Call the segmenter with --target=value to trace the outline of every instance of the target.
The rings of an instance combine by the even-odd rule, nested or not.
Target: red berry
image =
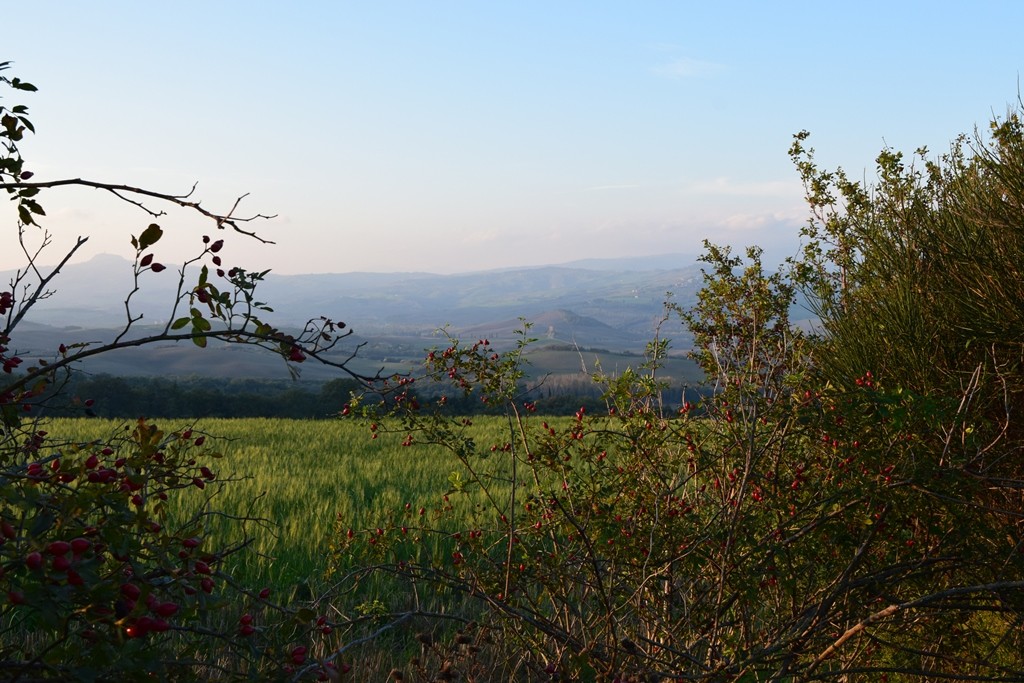
[[[43,564],[43,560],[42,555],[38,552],[33,551],[26,556],[25,563],[31,570],[37,570],[41,568]]]
[[[138,586],[128,583],[120,585],[120,591],[122,595],[131,600],[137,600],[141,594],[141,590]]]
[[[54,541],[47,546],[47,552],[52,555],[57,556],[62,556],[67,554],[71,550],[71,546],[68,542],[62,541]]]
[[[126,628],[126,635],[130,638],[140,638],[146,636],[150,631],[154,630],[155,620],[148,616],[141,616],[131,625]]]
[[[156,604],[152,611],[156,614],[162,617],[168,617],[173,616],[178,612],[179,608],[177,604],[170,602]]]

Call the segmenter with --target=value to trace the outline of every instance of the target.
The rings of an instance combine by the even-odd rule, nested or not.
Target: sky
[[[738,248],[759,243],[776,260],[795,252],[806,213],[801,185],[787,154],[794,133],[809,129],[819,164],[871,180],[875,156],[886,146],[909,153],[923,145],[936,152],[1017,102],[1024,59],[1024,2],[612,2],[592,1],[428,2],[92,1],[35,0],[7,10],[0,60],[15,62],[8,74],[34,83],[39,93],[2,92],[2,105],[27,104],[38,134],[21,144],[27,167],[40,180],[80,177],[182,194],[198,182],[194,195],[210,211],[226,211],[246,192],[239,211],[277,215],[253,226],[272,246],[232,234],[222,253],[226,263],[281,273],[422,271],[446,273],[559,263],[580,259],[700,252],[703,238]],[[51,243],[39,261],[56,263],[79,234],[91,237],[75,261],[100,253],[133,254],[129,240],[151,221],[141,211],[99,191],[71,188],[41,193]],[[214,226],[180,210],[158,219],[167,234],[154,253],[169,265],[195,251]],[[12,206],[0,210],[0,270],[23,265]]]

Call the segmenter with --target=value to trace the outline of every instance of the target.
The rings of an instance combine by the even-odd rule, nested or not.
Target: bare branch
[[[234,215],[240,203],[249,193],[244,194],[236,199],[231,211],[222,215],[211,212],[201,206],[201,202],[190,199],[196,188],[195,184],[188,193],[181,195],[162,193],[127,185],[104,183],[79,178],[42,182],[34,182],[0,183],[0,188],[10,191],[24,189],[42,189],[66,186],[74,186],[89,187],[109,192],[118,198],[142,209],[155,218],[164,215],[163,211],[155,211],[147,207],[139,200],[130,199],[126,194],[148,197],[171,203],[186,208],[193,209],[202,215],[215,221],[219,229],[230,228],[239,233],[253,238],[263,243],[274,244],[271,240],[264,239],[251,230],[244,229],[239,225],[253,221],[273,219],[274,215],[257,214],[245,217],[238,217]]]
[[[900,604],[892,604],[881,610],[872,614],[848,629],[834,642],[813,660],[807,669],[808,673],[812,671],[825,660],[841,648],[845,643],[871,626],[903,611],[924,607],[952,597],[975,593],[993,593],[1003,590],[1024,590],[1024,581],[1013,581],[971,586],[961,586],[942,591]]]

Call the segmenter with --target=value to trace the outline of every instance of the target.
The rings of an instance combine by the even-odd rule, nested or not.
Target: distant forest
[[[321,383],[257,379],[224,380],[198,377],[176,378],[126,377],[101,374],[88,376],[78,375],[65,384],[50,387],[51,398],[43,402],[41,411],[50,416],[82,416],[133,419],[140,417],[189,419],[208,417],[238,418],[245,417],[272,417],[302,419],[324,419],[336,417],[353,395],[361,390],[360,383],[350,379],[336,379]],[[571,415],[582,406],[591,411],[606,408],[598,387],[591,382],[569,381],[564,377],[554,377],[531,392],[524,389],[523,400],[534,401],[538,412],[551,415]],[[462,415],[493,412],[473,394],[447,397],[445,412]],[[436,397],[427,391],[423,397],[425,403]]]
[[[286,380],[185,378],[124,377],[100,374],[89,376],[75,376],[65,385],[51,388],[60,395],[60,401],[52,399],[45,402],[43,410],[50,416],[89,416],[133,419],[144,416],[148,418],[253,417],[272,417],[318,419],[336,416],[359,385],[355,380],[337,379],[322,383],[294,382]]]

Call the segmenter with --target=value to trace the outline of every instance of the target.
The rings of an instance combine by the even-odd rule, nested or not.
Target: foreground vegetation
[[[993,124],[988,138],[960,138],[947,155],[908,162],[897,152],[883,150],[871,188],[816,166],[804,132],[796,136],[791,153],[811,205],[803,256],[775,272],[766,271],[757,247],[740,256],[708,243],[704,287],[692,309],[669,304],[642,366],[592,377],[601,398],[558,420],[540,413],[526,367],[532,332],[524,325],[516,348],[499,352],[488,340],[445,339],[412,375],[363,378],[326,354],[347,327],[321,318],[294,337],[261,320],[271,309],[252,295],[263,274],[222,266],[223,241],[204,235],[199,255],[182,266],[167,328],[148,341],[186,340],[205,348],[208,339],[261,346],[295,364],[315,360],[349,371],[366,389],[341,407],[338,421],[71,422],[37,417],[65,394],[58,390],[78,359],[121,349],[134,319],[127,294],[125,333],[98,345],[64,346],[27,363],[11,350],[13,332],[59,271],[41,271],[30,248],[27,268],[0,298],[2,365],[0,463],[0,673],[17,680],[570,680],[599,681],[1024,680],[1024,433],[1016,409],[1024,403],[1024,279],[1024,125],[1017,110]],[[1,180],[17,204],[21,239],[44,213],[36,198],[42,190],[70,183],[177,204],[251,236],[231,214],[213,215],[185,197],[81,181],[31,182],[16,145],[30,124],[21,105],[3,110]],[[706,384],[702,399],[667,401],[663,369],[678,331],[691,335]],[[163,230],[153,223],[133,238],[136,283],[165,269],[153,256]],[[788,316],[800,292],[821,320],[816,336],[795,330]],[[452,411],[455,405],[487,406],[485,420]],[[188,264],[202,264],[197,282],[185,284]],[[17,91],[34,89],[20,80],[0,78]]]

